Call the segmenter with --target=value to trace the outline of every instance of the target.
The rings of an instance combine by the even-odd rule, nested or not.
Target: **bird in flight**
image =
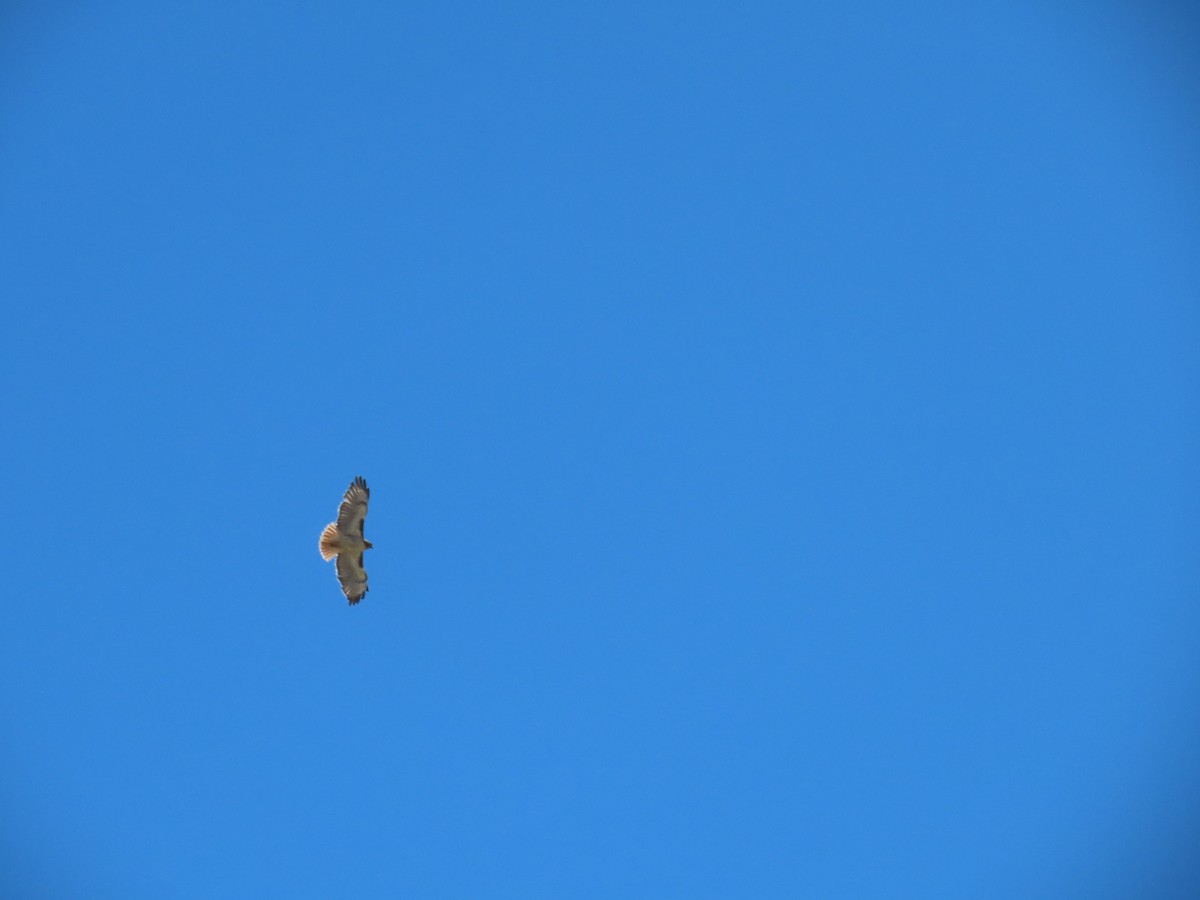
[[[320,553],[326,562],[336,557],[337,576],[350,605],[356,605],[368,591],[367,574],[363,566],[363,551],[372,548],[371,542],[365,540],[364,523],[367,512],[370,493],[367,484],[361,476],[357,476],[347,490],[339,507],[337,520],[327,525],[321,534],[319,544]]]

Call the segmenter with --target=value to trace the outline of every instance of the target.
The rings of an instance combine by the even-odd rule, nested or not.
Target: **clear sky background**
[[[929,3],[13,3],[0,16],[0,539],[7,565],[0,624],[0,895],[16,898],[644,897],[1021,898],[1196,897],[1200,817],[1200,118],[1200,31],[1181,3]],[[370,594],[349,609],[316,541],[356,473],[370,481]]]

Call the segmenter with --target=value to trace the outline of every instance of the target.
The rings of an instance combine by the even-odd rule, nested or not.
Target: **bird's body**
[[[336,558],[336,570],[341,587],[351,605],[357,604],[368,591],[367,575],[363,566],[363,552],[373,546],[364,536],[364,526],[370,493],[365,480],[358,475],[348,488],[340,505],[337,520],[326,526],[320,537],[319,548],[322,558],[326,561]]]
[[[330,523],[322,534],[320,547],[322,555],[325,561],[329,561],[343,552],[360,553],[364,550],[372,548],[372,544],[358,535],[350,534],[341,534],[338,530],[336,523]]]

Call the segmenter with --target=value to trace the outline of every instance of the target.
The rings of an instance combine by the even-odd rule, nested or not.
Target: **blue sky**
[[[409,4],[17,4],[0,19],[0,406],[8,576],[0,632],[0,891],[18,898],[628,897],[1045,898],[1194,895],[1200,680],[1200,379],[1197,29],[1180,4]],[[356,473],[371,483],[369,596],[349,609],[316,541]]]

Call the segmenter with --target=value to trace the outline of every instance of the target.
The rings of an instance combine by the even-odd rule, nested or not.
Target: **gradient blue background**
[[[10,5],[0,19],[0,503],[6,577],[0,616],[0,894],[13,898],[645,897],[984,898],[1192,897],[1200,791],[1200,353],[1199,32],[1181,4],[935,3],[339,3]],[[350,610],[315,545],[351,477],[371,483],[369,596]]]

